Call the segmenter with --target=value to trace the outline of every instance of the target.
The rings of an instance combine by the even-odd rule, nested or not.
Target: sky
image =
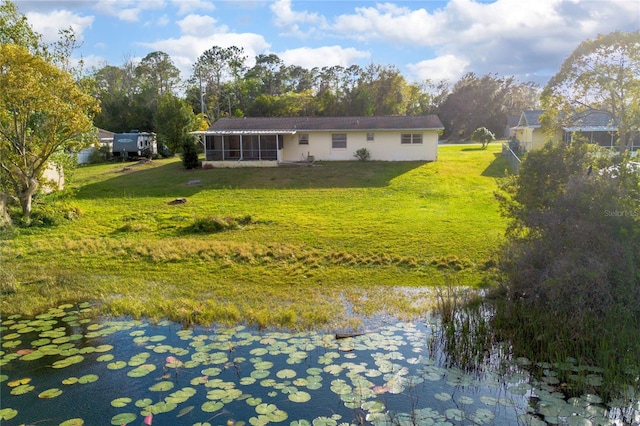
[[[75,53],[75,59],[83,58],[87,70],[107,65],[120,66],[129,60],[138,61],[151,52],[160,51],[168,53],[186,80],[191,74],[192,65],[204,51],[214,46],[243,48],[251,67],[257,55],[274,53],[288,65],[297,65],[308,68],[338,65],[346,67],[356,64],[365,67],[371,63],[396,66],[409,81],[440,80],[457,81],[463,74],[514,76],[521,82],[531,81],[544,85],[558,70],[564,60],[582,41],[615,31],[635,31],[640,29],[640,0],[434,0],[374,1],[273,0],[13,0],[20,12],[26,15],[31,25],[48,43],[57,40],[59,30],[72,27],[82,45]]]

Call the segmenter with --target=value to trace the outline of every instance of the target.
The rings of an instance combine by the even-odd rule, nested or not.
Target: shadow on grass
[[[497,178],[504,177],[511,173],[510,165],[507,159],[503,157],[501,153],[494,153],[495,158],[483,171],[480,175],[487,177],[492,177]]]
[[[312,189],[384,187],[389,185],[391,180],[425,164],[425,162],[340,161],[315,163],[313,166],[260,168],[256,167],[184,170],[180,161],[154,165],[138,166],[135,162],[115,168],[104,180],[79,187],[76,198],[87,199],[133,197],[188,197],[204,190],[235,189]]]

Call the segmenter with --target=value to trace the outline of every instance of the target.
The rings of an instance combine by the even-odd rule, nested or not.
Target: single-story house
[[[562,127],[556,134],[551,137],[542,130],[539,119],[545,110],[531,110],[522,112],[518,124],[514,129],[516,138],[520,144],[520,150],[527,151],[540,148],[548,141],[562,141],[570,144],[578,135],[590,142],[608,148],[616,148],[618,142],[617,125],[611,114],[603,111],[585,111],[574,115],[569,124]],[[639,150],[640,144],[636,141],[632,141],[631,152]]]
[[[284,163],[355,160],[355,152],[365,147],[369,151],[371,160],[386,161],[436,161],[438,153],[438,135],[444,128],[437,115],[422,116],[335,117],[266,117],[222,118],[213,123],[207,131],[193,132],[199,135],[204,146],[205,156],[204,167],[208,164],[225,167],[248,166],[274,166]]]
[[[559,132],[555,137],[551,137],[543,131],[539,121],[540,117],[545,111],[543,110],[524,110],[521,114],[515,130],[515,137],[519,142],[519,148],[520,152],[527,152],[532,150],[541,148],[550,140],[561,140],[562,135]]]
[[[91,155],[101,147],[108,147],[108,152],[111,152],[112,144],[113,146],[114,133],[103,129],[98,128],[97,141],[91,147],[85,148],[79,151],[77,155],[77,159],[79,164],[85,164],[90,163]]]

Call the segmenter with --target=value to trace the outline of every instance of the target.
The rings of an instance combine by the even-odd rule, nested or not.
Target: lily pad
[[[43,391],[37,396],[42,399],[47,399],[54,398],[62,394],[62,390],[61,390],[57,388],[54,388]]]
[[[311,395],[309,393],[302,391],[296,391],[298,392],[290,393],[287,398],[293,402],[299,403],[303,403],[307,402],[311,399]]]
[[[153,364],[144,364],[135,368],[127,373],[128,376],[133,378],[142,377],[147,375],[152,372],[156,370],[156,366]]]
[[[4,409],[0,409],[0,420],[8,420],[12,419],[17,416],[18,412],[18,411],[12,408],[2,408]]]
[[[124,407],[133,401],[131,400],[133,399],[126,397],[120,397],[122,398],[118,398],[111,401],[111,406],[118,408]]]
[[[223,402],[217,401],[207,401],[209,402],[205,402],[201,407],[201,410],[205,412],[214,412],[219,410],[223,408],[224,406]]]
[[[84,426],[85,423],[83,419],[79,418],[73,418],[60,423],[60,425],[58,426]]]
[[[83,376],[78,379],[78,383],[83,384],[87,384],[95,382],[99,379],[98,375],[93,374],[89,374]]]
[[[137,417],[137,415],[133,413],[122,413],[114,416],[111,420],[111,424],[113,425],[122,426],[120,425],[125,425],[134,421]]]

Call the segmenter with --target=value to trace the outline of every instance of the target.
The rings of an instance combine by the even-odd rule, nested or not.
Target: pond
[[[234,425],[403,425],[564,424],[577,425],[624,424],[640,421],[637,401],[619,401],[605,406],[595,393],[567,399],[557,389],[555,366],[519,359],[509,362],[493,357],[479,370],[471,373],[448,365],[448,358],[439,345],[437,321],[383,324],[362,335],[344,336],[314,332],[295,333],[253,330],[245,327],[184,327],[167,321],[155,324],[137,320],[94,318],[90,304],[63,305],[33,319],[14,317],[2,318],[0,362],[0,424],[7,425]],[[536,380],[528,371],[534,366],[543,372]],[[598,381],[598,369],[586,372]]]

